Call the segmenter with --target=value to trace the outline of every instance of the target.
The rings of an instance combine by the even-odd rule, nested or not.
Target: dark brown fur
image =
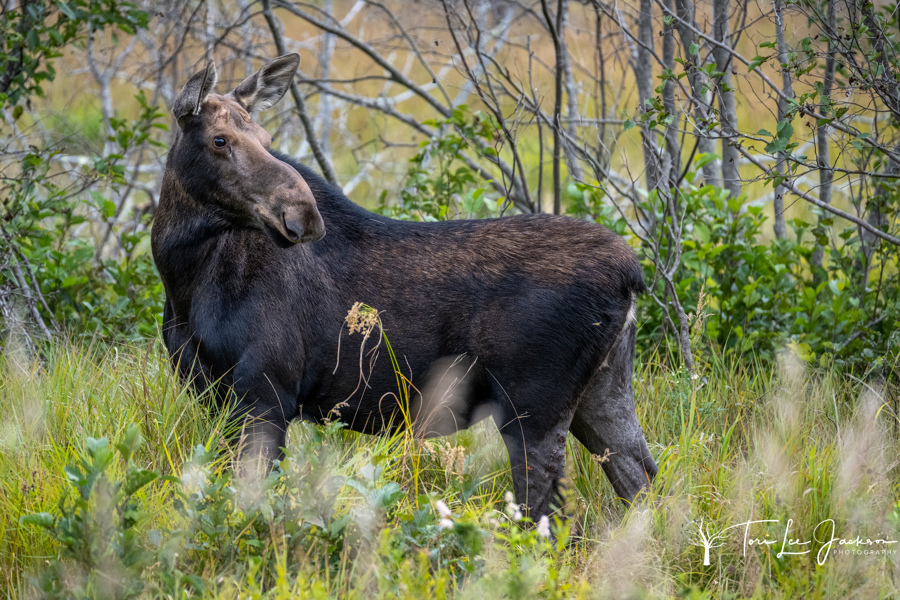
[[[200,386],[219,379],[243,413],[259,418],[254,430],[259,452],[276,458],[289,420],[300,417],[320,421],[337,408],[349,428],[374,434],[400,424],[396,378],[386,357],[364,357],[361,383],[360,336],[350,337],[343,320],[355,301],[378,308],[385,330],[405,373],[420,391],[446,376],[447,359],[455,359],[455,390],[421,394],[413,399],[418,431],[424,435],[444,435],[491,415],[509,449],[517,498],[537,515],[548,514],[564,465],[565,435],[570,429],[594,454],[613,453],[605,467],[619,495],[630,502],[657,472],[635,415],[631,386],[635,297],[643,288],[641,269],[627,243],[606,228],[564,217],[535,215],[483,220],[421,223],[395,221],[362,210],[308,169],[268,150],[268,142],[247,119],[241,94],[213,96],[207,73],[186,87],[188,99],[175,102],[182,134],[170,151],[153,238],[154,256],[167,292],[164,339],[182,375]],[[247,182],[229,187],[230,170],[245,171],[268,173],[248,199],[242,194]],[[224,131],[240,137],[226,161],[209,142]],[[270,98],[278,93],[247,86],[245,90]],[[286,226],[271,217],[280,213],[292,215]],[[197,89],[198,106],[188,102]]]

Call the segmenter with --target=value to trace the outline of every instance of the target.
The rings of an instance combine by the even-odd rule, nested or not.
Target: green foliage
[[[166,127],[159,122],[164,115],[140,92],[136,97],[140,111],[137,120],[110,118],[112,151],[102,156],[92,155],[90,163],[63,177],[55,159],[65,150],[59,146],[31,147],[14,172],[2,173],[2,231],[5,253],[11,254],[0,265],[9,270],[11,261],[31,272],[37,288],[29,293],[39,293],[45,301],[38,306],[45,321],[59,323],[67,332],[76,335],[135,338],[154,335],[161,306],[161,289],[149,253],[149,241],[145,231],[137,234],[138,226],[146,226],[149,217],[136,212],[133,225],[115,225],[112,219],[124,216],[110,197],[129,188],[124,162],[126,154],[137,147],[158,144],[151,136],[154,129]],[[0,73],[0,107],[13,106],[12,116],[17,119],[23,114],[21,101],[44,94],[43,86],[55,78],[53,59],[59,57],[64,47],[77,42],[88,31],[135,34],[136,29],[147,27],[148,14],[127,2],[28,2],[21,11],[6,11],[0,18]],[[114,256],[102,256],[97,243],[105,243],[112,233],[119,247]],[[21,286],[10,270],[1,271],[0,279]]]
[[[36,586],[46,598],[98,597],[121,598],[136,597],[145,587],[141,572],[155,562],[157,557],[142,543],[139,527],[147,518],[137,499],[138,492],[158,478],[160,473],[139,467],[132,459],[141,441],[137,426],[130,424],[116,448],[126,467],[125,479],[113,482],[109,478],[107,472],[115,456],[106,438],[86,438],[85,455],[78,464],[65,467],[65,474],[76,494],[70,503],[67,494],[60,497],[57,515],[42,513],[24,515],[20,523],[42,527],[60,544],[60,557],[49,562],[36,579]]]
[[[40,0],[23,3],[23,10],[5,10],[0,16],[0,108],[14,107],[13,116],[17,119],[22,113],[22,108],[16,105],[32,96],[44,96],[43,84],[53,81],[56,75],[51,59],[60,57],[65,46],[71,44],[83,36],[87,27],[97,30],[110,26],[132,35],[138,29],[147,27],[149,13],[138,9],[133,3],[110,0],[95,2],[87,0]]]
[[[498,154],[492,145],[498,130],[497,125],[482,113],[472,113],[465,104],[454,108],[452,116],[446,119],[427,121],[423,124],[437,128],[441,132],[431,139],[422,142],[416,155],[411,159],[406,181],[400,192],[399,203],[388,203],[386,190],[379,198],[379,212],[394,218],[423,221],[435,221],[456,218],[477,218],[489,216],[496,216],[503,204],[503,199],[489,199],[482,188],[477,188],[475,184],[479,174],[464,159],[464,152],[481,146],[485,146],[484,155],[489,158]]]
[[[163,115],[156,106],[151,106],[142,90],[136,97],[141,112],[135,121],[112,117],[111,121],[113,150],[63,177],[54,161],[64,148],[56,146],[30,147],[19,163],[18,171],[2,174],[2,231],[4,256],[0,256],[0,283],[11,281],[14,289],[21,286],[9,269],[12,262],[32,274],[37,288],[29,294],[40,294],[46,302],[38,306],[44,320],[57,323],[74,335],[133,338],[154,335],[161,306],[161,288],[149,255],[149,241],[145,233],[122,230],[111,221],[121,211],[109,197],[127,188],[124,160],[129,149],[158,143],[150,136],[154,128],[166,128],[159,121]],[[22,10],[5,11],[0,18],[0,108],[11,107],[14,120],[23,114],[22,102],[44,94],[43,86],[55,79],[54,61],[66,46],[78,42],[88,31],[132,34],[148,25],[148,14],[129,2],[89,2],[75,0],[25,3]],[[113,257],[101,256],[96,245],[114,233],[120,249]],[[146,224],[148,217],[137,213],[133,225]]]
[[[682,252],[675,278],[677,292],[688,313],[696,313],[702,290],[706,339],[719,352],[750,354],[772,361],[780,348],[790,344],[807,360],[820,359],[830,364],[869,367],[900,351],[900,278],[897,271],[899,257],[897,248],[885,244],[878,246],[871,260],[879,265],[864,279],[860,278],[862,243],[855,228],[843,230],[840,243],[828,237],[823,228],[833,223],[824,217],[815,226],[799,219],[793,220],[794,238],[768,241],[762,229],[766,219],[761,208],[742,198],[730,198],[725,190],[709,185],[692,185],[697,175],[691,172],[687,177],[689,184],[680,198],[684,205]],[[569,213],[579,217],[588,216],[620,233],[628,232],[624,217],[604,199],[603,190],[579,184],[570,188]],[[667,322],[660,305],[644,297],[639,347],[650,348],[666,338]],[[645,215],[655,216],[660,227],[664,213],[660,198],[655,193],[638,205]],[[828,247],[824,273],[814,273],[808,262],[816,242]],[[645,255],[646,281],[655,281],[655,269],[644,248],[637,251]],[[897,206],[898,198],[895,186],[884,202]],[[703,155],[696,164],[702,167]]]
[[[149,104],[142,91],[136,96],[141,112],[137,120],[113,119],[115,133],[110,138],[117,148],[106,156],[96,156],[92,164],[83,166],[74,181],[59,185],[53,159],[60,151],[34,149],[24,157],[18,176],[2,179],[5,185],[3,233],[9,243],[7,248],[31,265],[40,290],[52,313],[42,315],[59,323],[71,334],[108,338],[145,338],[155,335],[162,308],[162,288],[151,257],[147,229],[151,215],[136,214],[132,225],[116,226],[112,221],[119,209],[109,197],[95,190],[101,185],[109,194],[119,193],[130,184],[125,178],[123,159],[127,151],[145,143],[159,143],[151,138],[153,130],[166,128],[160,121],[164,116],[158,107]],[[115,257],[98,256],[97,243],[114,230],[120,247]],[[76,230],[99,226],[96,235],[77,235]],[[12,275],[0,271],[0,277]],[[138,224],[145,227],[137,233]]]
[[[0,572],[12,597],[74,598],[451,598],[669,597],[681,589],[686,597],[799,597],[814,589],[825,599],[856,591],[864,597],[889,597],[898,590],[889,576],[893,556],[835,555],[819,566],[807,556],[777,556],[777,548],[743,547],[741,533],[725,538],[706,567],[695,536],[700,523],[715,532],[752,518],[779,520],[752,530],[756,537],[781,540],[789,518],[793,537],[808,540],[821,521],[834,518],[837,537],[898,539],[900,507],[893,468],[846,469],[841,465],[877,464],[884,446],[896,443],[895,417],[863,385],[825,371],[807,373],[790,362],[779,371],[709,360],[693,375],[642,365],[635,378],[638,413],[661,471],[647,504],[625,511],[606,480],[598,460],[570,438],[567,462],[567,518],[536,525],[518,517],[519,506],[502,498],[509,483],[506,459],[478,467],[468,460],[467,473],[479,482],[478,491],[466,500],[446,482],[442,465],[413,459],[402,439],[356,435],[337,423],[291,426],[286,457],[271,474],[260,477],[231,460],[231,446],[220,442],[221,423],[197,420],[204,411],[167,368],[165,355],[145,348],[120,346],[101,356],[78,346],[21,376],[20,366],[0,368],[0,399],[12,417],[1,431],[0,477],[5,489],[0,516],[7,524],[0,538]],[[482,425],[455,440],[470,458],[489,446],[503,449],[498,431]],[[43,407],[41,419],[23,419],[36,399]]]

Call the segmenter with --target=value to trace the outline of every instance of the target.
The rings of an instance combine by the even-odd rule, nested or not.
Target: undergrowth
[[[889,597],[898,594],[900,522],[897,482],[897,394],[885,385],[809,365],[786,353],[774,368],[747,359],[731,363],[710,357],[695,374],[665,369],[663,360],[646,359],[635,374],[637,410],[661,473],[644,503],[625,509],[602,473],[603,457],[592,456],[570,436],[566,467],[567,517],[535,525],[523,521],[507,494],[511,487],[507,456],[495,426],[488,421],[446,439],[421,441],[406,433],[377,437],[354,434],[336,420],[321,427],[297,422],[290,427],[286,459],[266,478],[237,466],[224,415],[213,416],[201,399],[179,384],[158,344],[101,347],[61,346],[43,361],[28,362],[7,351],[0,369],[0,582],[10,598],[375,598],[588,598]]]

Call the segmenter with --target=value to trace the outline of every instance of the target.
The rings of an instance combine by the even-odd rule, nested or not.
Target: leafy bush
[[[792,239],[766,240],[762,229],[766,221],[762,208],[742,198],[731,198],[725,190],[709,185],[692,185],[698,174],[688,173],[689,186],[684,193],[685,210],[681,260],[676,273],[677,292],[687,312],[702,313],[707,341],[720,353],[754,354],[771,361],[783,346],[790,345],[806,360],[820,359],[830,364],[866,367],[900,351],[900,277],[897,270],[900,259],[897,248],[883,243],[876,255],[880,268],[860,277],[862,244],[854,226],[840,232],[841,243],[831,243],[825,264],[826,274],[814,273],[808,262],[816,242],[828,244],[821,231],[822,221],[815,225],[796,218],[791,222],[796,236]],[[581,218],[589,217],[623,234],[629,228],[623,216],[603,198],[605,193],[593,186],[577,185],[570,189],[570,214]],[[658,302],[643,297],[639,347],[647,349],[666,342],[667,324]],[[638,206],[646,214],[662,217],[659,199],[653,194]],[[648,283],[656,281],[655,264],[645,256],[643,262]]]
[[[150,106],[142,91],[136,97],[142,111],[136,121],[115,120],[116,135],[111,138],[118,146],[117,152],[97,158],[92,165],[83,167],[76,184],[58,185],[52,162],[55,151],[34,151],[23,158],[21,174],[7,187],[5,235],[19,262],[31,267],[40,293],[48,304],[42,317],[60,325],[64,331],[77,335],[132,339],[155,336],[162,309],[162,287],[150,255],[148,226],[151,216],[137,214],[131,232],[125,225],[118,233],[119,252],[114,256],[98,256],[96,236],[77,234],[79,229],[95,227],[114,229],[110,221],[118,207],[105,196],[91,189],[101,184],[111,193],[127,185],[121,160],[128,149],[151,141],[152,130],[165,127],[159,122],[164,116],[157,106]]]
[[[36,525],[45,529],[60,544],[60,558],[51,561],[36,579],[36,586],[48,598],[97,597],[124,598],[136,597],[145,587],[141,572],[156,562],[157,557],[142,540],[140,526],[148,517],[141,511],[137,496],[141,490],[159,477],[157,472],[144,469],[134,463],[132,458],[140,443],[139,429],[131,424],[115,448],[126,463],[125,478],[120,481],[111,481],[106,472],[116,457],[106,438],[95,439],[88,437],[85,443],[85,456],[78,465],[66,466],[65,473],[76,493],[72,502],[66,494],[59,499],[59,514],[38,513],[22,517],[22,523]]]
[[[475,140],[487,143],[492,142],[497,131],[496,124],[487,116],[480,112],[472,113],[465,104],[454,107],[451,117],[446,119],[426,121],[425,125],[436,127],[442,133],[420,143],[418,152],[411,158],[406,180],[400,191],[400,199],[396,202],[389,202],[387,190],[380,193],[378,211],[382,214],[404,220],[434,221],[458,218],[478,218],[497,216],[504,203],[504,199],[491,199],[475,184],[479,177],[477,173],[464,159],[464,151],[473,149]],[[496,152],[490,147],[488,152]]]
[[[336,577],[367,548],[373,549],[388,568],[378,577],[381,591],[404,584],[404,570],[394,571],[395,564],[426,569],[446,586],[480,571],[480,553],[489,534],[472,514],[453,519],[442,500],[438,515],[429,496],[418,497],[418,508],[398,506],[405,494],[398,483],[384,480],[383,456],[363,465],[355,478],[339,475],[324,458],[323,442],[338,437],[343,425],[333,421],[261,480],[251,471],[225,469],[216,454],[199,445],[180,477],[162,477],[158,471],[141,468],[133,459],[142,441],[137,425],[129,425],[113,450],[106,438],[86,438],[83,459],[64,470],[71,487],[59,498],[57,514],[42,512],[21,517],[22,524],[41,527],[59,544],[60,552],[31,582],[47,598],[134,598],[150,592],[177,596],[211,591],[210,583],[199,574],[227,570],[262,587],[284,576],[284,560],[295,562],[311,555]],[[179,517],[174,528],[150,529],[154,517],[142,509],[140,492],[155,481],[169,487],[170,505]],[[534,547],[541,540],[539,532],[522,530],[508,517],[494,523],[513,557],[524,546]],[[126,471],[119,481],[109,472],[115,468],[117,452]],[[349,488],[358,491],[358,499],[349,503],[341,493]],[[384,529],[385,519],[400,521],[399,529]],[[509,577],[519,577],[518,568],[510,567]]]

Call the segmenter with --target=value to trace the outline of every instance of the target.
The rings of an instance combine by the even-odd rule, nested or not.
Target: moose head
[[[295,169],[270,154],[271,137],[251,116],[251,112],[268,109],[280,100],[289,88],[300,61],[299,54],[294,53],[275,58],[224,96],[212,93],[218,79],[214,62],[190,78],[173,104],[173,112],[181,132],[170,152],[170,166],[183,189],[227,227],[266,229],[281,247],[322,239],[325,233],[324,224],[309,186]]]

